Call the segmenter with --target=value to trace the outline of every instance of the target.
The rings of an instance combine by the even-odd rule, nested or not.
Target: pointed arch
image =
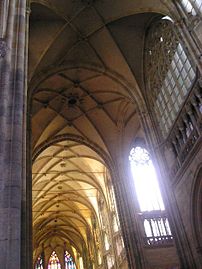
[[[129,157],[133,179],[139,205],[140,213],[142,224],[144,228],[144,239],[145,245],[157,246],[171,244],[173,239],[170,227],[161,193],[153,163],[149,153],[142,143],[140,145],[136,144],[136,146],[131,149]]]
[[[197,75],[196,67],[191,56],[181,38],[180,35],[173,22],[168,16],[160,17],[152,22],[148,28],[145,40],[145,78],[147,89],[148,106],[152,106],[153,116],[155,120],[157,129],[158,129],[164,138],[168,135],[180,111],[184,102],[192,88],[196,79]],[[193,125],[189,127],[193,130]],[[189,132],[185,135],[189,136]],[[191,124],[189,118],[188,120]]]
[[[61,269],[61,264],[59,259],[55,251],[53,251],[49,259],[48,265],[48,269]]]
[[[140,146],[137,146],[131,150],[129,158],[133,177],[136,191],[139,203],[140,211],[142,212],[146,211],[159,210],[165,210],[165,209],[162,197],[160,191],[155,171],[152,160],[151,160],[149,152],[145,148]]]

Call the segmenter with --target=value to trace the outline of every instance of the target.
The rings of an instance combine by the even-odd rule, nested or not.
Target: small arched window
[[[65,269],[76,269],[76,267],[72,257],[66,250],[64,255],[65,263]]]
[[[55,251],[53,251],[50,257],[48,265],[48,269],[61,269],[61,265],[58,257]]]
[[[168,16],[160,18],[159,20],[153,22],[148,29],[146,40],[145,66],[146,72],[145,71],[146,77],[145,78],[147,82],[148,94],[153,113],[161,132],[164,137],[168,134],[182,106],[184,101],[192,87],[196,76],[196,69],[191,60],[190,55],[188,55],[188,51],[185,51],[184,46],[181,40],[172,20]]]
[[[43,260],[42,255],[40,255],[37,260],[35,265],[35,269],[43,269]]]

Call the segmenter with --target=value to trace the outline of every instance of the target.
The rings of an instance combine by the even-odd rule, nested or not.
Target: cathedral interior
[[[0,5],[0,250],[0,269],[202,269],[202,78],[202,0],[29,0],[1,0]]]

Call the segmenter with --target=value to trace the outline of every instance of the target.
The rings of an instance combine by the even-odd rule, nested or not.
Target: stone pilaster
[[[26,127],[24,123],[26,95],[25,90],[25,76],[26,72],[25,67],[25,43],[26,21],[25,17],[26,7],[26,0],[11,0],[9,1],[3,0],[4,8],[0,14],[2,23],[7,17],[6,26],[4,29],[4,36],[1,40],[0,75],[0,250],[0,263],[4,269],[26,268],[21,266],[21,237],[22,233],[21,224],[22,183],[25,175],[25,149],[26,144],[25,137]]]

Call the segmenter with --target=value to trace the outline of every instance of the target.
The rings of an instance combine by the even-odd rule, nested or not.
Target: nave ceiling
[[[29,44],[29,90],[30,108],[29,112],[31,123],[33,162],[33,222],[34,232],[33,237],[35,249],[41,249],[42,245],[55,247],[62,245],[64,241],[68,242],[70,252],[73,245],[81,254],[83,244],[87,244],[87,232],[92,230],[92,217],[98,218],[98,197],[102,197],[108,207],[106,184],[111,175],[109,170],[119,164],[113,160],[121,161],[120,152],[128,152],[135,135],[142,135],[141,123],[138,112],[144,110],[144,101],[141,90],[144,84],[143,69],[143,59],[145,31],[148,24],[155,15],[169,13],[160,0],[144,1],[118,0],[114,1],[100,0],[90,1],[74,0],[46,1],[31,1]]]

